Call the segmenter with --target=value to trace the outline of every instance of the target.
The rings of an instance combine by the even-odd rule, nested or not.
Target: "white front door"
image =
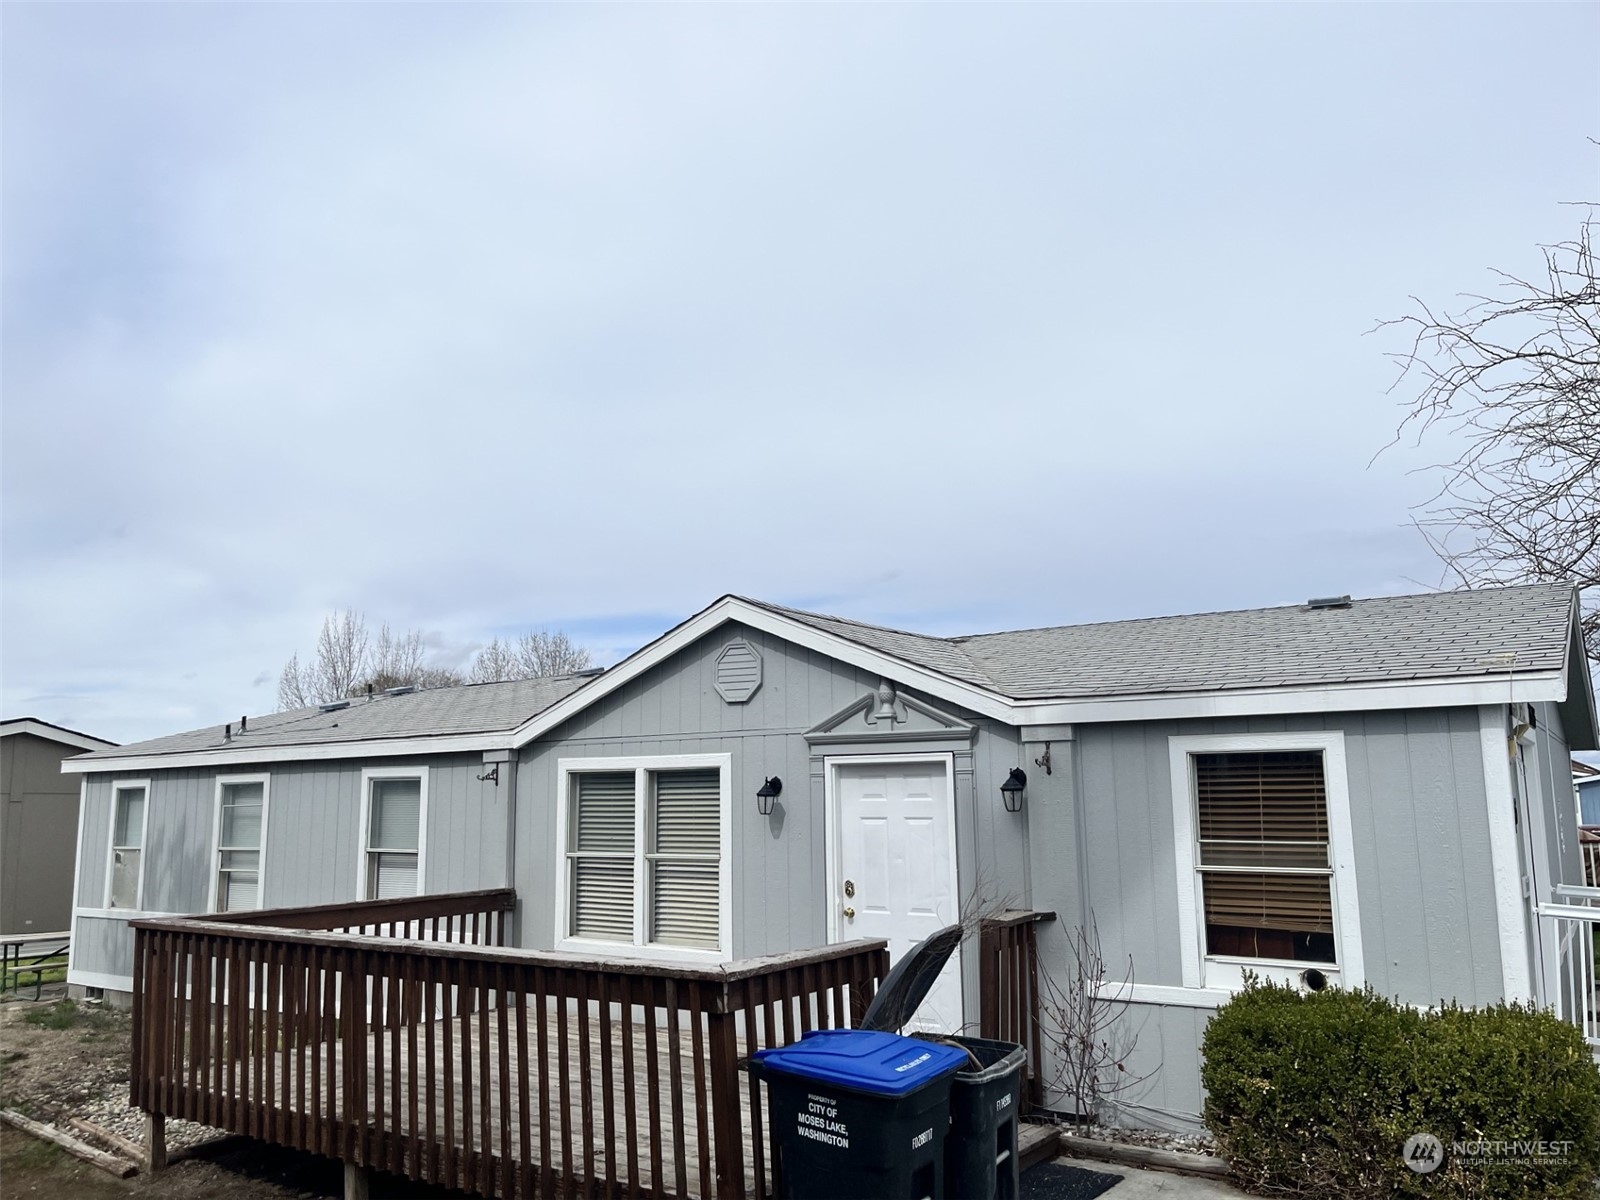
[[[960,918],[954,850],[953,807],[949,756],[926,759],[902,757],[865,760],[842,759],[830,761],[835,820],[830,879],[831,929],[836,939],[880,938],[887,939],[893,963],[923,939]],[[958,948],[907,1028],[931,1032],[960,1032],[963,1013]]]

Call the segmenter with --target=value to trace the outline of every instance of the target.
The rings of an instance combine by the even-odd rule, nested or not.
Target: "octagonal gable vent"
[[[724,647],[715,660],[715,688],[726,703],[737,704],[747,702],[760,687],[762,680],[762,661],[757,651],[747,642],[738,640]]]

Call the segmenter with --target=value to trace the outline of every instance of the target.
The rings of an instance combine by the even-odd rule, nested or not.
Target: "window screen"
[[[651,942],[709,949],[718,948],[720,927],[720,774],[715,768],[702,770],[662,771],[654,774],[655,805],[650,853],[651,891],[650,896]]]
[[[629,943],[635,941],[635,773],[630,771],[585,773],[575,776],[569,858],[571,866],[571,932],[573,936]]]

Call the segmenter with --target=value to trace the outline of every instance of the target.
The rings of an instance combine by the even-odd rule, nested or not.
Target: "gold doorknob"
[[[850,906],[846,906],[843,910],[843,914],[848,919],[853,919],[855,915],[855,909]]]

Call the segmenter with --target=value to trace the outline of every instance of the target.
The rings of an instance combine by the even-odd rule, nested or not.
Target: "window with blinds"
[[[633,771],[584,773],[575,777],[572,819],[570,823],[571,936],[632,944],[635,940],[636,775]]]
[[[654,772],[655,797],[649,855],[651,942],[717,950],[720,927],[720,774],[714,769]]]
[[[108,892],[108,908],[138,909],[140,900],[139,891],[141,874],[142,846],[145,830],[146,791],[143,787],[115,788],[110,877]]]
[[[632,945],[652,945],[714,951],[722,949],[721,840],[722,778],[718,767],[683,769],[662,767],[620,771],[583,771],[572,775],[567,845],[569,936]]]
[[[1335,964],[1331,860],[1323,757],[1320,751],[1273,751],[1193,754],[1197,808],[1198,868],[1201,879],[1207,954]]]
[[[259,879],[265,793],[265,784],[259,781],[221,784],[218,842],[218,869],[217,906],[219,911],[240,911],[257,909],[260,903]]]
[[[404,778],[376,778],[369,781],[371,789],[367,838],[367,898],[384,899],[417,895],[420,891],[418,876],[422,786],[420,777]]]

